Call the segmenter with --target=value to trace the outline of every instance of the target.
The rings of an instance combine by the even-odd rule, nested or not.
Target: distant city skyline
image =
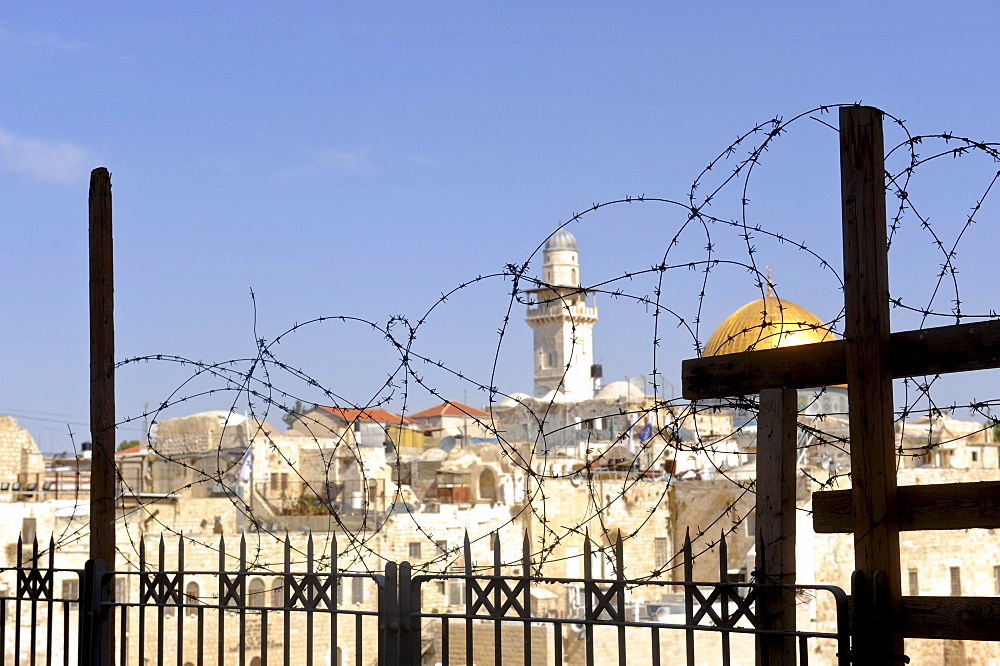
[[[986,1],[952,4],[944,21],[938,4],[749,7],[569,4],[485,6],[430,4],[396,7],[242,4],[239,8],[182,3],[163,8],[113,3],[97,7],[37,4],[4,8],[0,24],[0,182],[5,224],[0,413],[14,415],[48,451],[69,450],[68,423],[78,445],[88,438],[86,195],[89,169],[106,165],[112,172],[115,202],[118,358],[169,353],[210,363],[255,355],[257,338],[269,339],[312,317],[345,315],[383,324],[399,314],[416,324],[444,291],[526,260],[561,222],[599,202],[643,195],[685,203],[691,181],[738,135],[774,116],[788,118],[818,105],[864,101],[905,120],[912,131],[999,140],[997,83],[985,75],[997,61],[992,33],[1000,8]],[[767,154],[751,180],[750,221],[806,243],[837,268],[840,263],[837,145],[834,131],[806,117]],[[514,304],[494,375],[497,339],[509,306],[510,278],[495,277],[462,290],[428,315],[413,349],[507,393],[532,390],[531,334],[522,304]],[[602,209],[567,227],[578,238],[583,281],[589,286],[657,264],[686,215],[681,206],[631,203]],[[280,359],[307,372],[348,402],[365,403],[399,364],[399,354],[365,326],[326,322],[299,332],[274,349]],[[598,293],[601,318],[594,331],[594,361],[603,365],[606,381],[653,373],[653,337],[660,339],[655,369],[669,393],[679,393],[679,361],[694,354],[692,336],[666,319],[656,332],[647,306]],[[973,157],[926,168],[910,186],[914,203],[949,242],[997,169],[988,160]],[[663,300],[689,322],[701,317],[701,342],[726,315],[760,295],[745,270],[720,267],[699,310],[697,272],[666,272]],[[828,320],[838,317],[840,297],[835,278],[802,252],[761,241],[757,262],[772,265],[778,293]],[[997,208],[990,198],[958,250],[962,298],[969,313],[1000,310],[992,291]],[[901,230],[890,257],[893,295],[922,308],[941,265],[927,236],[911,218]],[[119,439],[140,439],[143,407],[166,401],[190,369],[153,363],[123,367],[118,378],[118,416],[139,418],[119,431]],[[938,382],[934,395],[942,405],[1000,397],[999,375],[991,372]],[[691,231],[672,255],[676,263],[704,260],[707,241],[732,260],[747,258],[736,232],[719,228],[709,238]],[[414,366],[442,395],[481,407],[488,397],[446,372]],[[219,393],[176,406],[168,415],[249,405]],[[440,400],[411,381],[405,407],[399,390],[389,408],[416,411]],[[708,212],[725,219],[739,217],[740,188],[732,185]],[[649,276],[607,285],[640,296],[653,295],[657,281]],[[279,386],[309,402],[327,399],[287,376]],[[893,325],[918,325],[897,308]],[[887,146],[906,138],[890,125]],[[529,272],[539,276],[542,258],[536,253]],[[722,167],[708,175],[712,184],[724,180]]]

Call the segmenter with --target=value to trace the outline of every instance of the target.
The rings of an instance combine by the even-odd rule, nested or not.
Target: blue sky
[[[738,135],[770,117],[788,118],[819,105],[863,101],[904,119],[914,134],[949,132],[982,140],[999,140],[996,27],[1000,9],[992,2],[924,3],[460,3],[182,3],[25,4],[0,10],[0,198],[4,219],[0,413],[15,414],[46,449],[69,449],[67,426],[87,440],[86,179],[95,165],[112,169],[115,196],[118,357],[170,354],[211,362],[255,355],[255,344],[313,317],[348,315],[382,324],[399,314],[416,323],[442,293],[467,280],[523,262],[558,224],[595,203],[642,194],[684,201],[696,175]],[[836,133],[806,117],[766,156],[751,183],[752,220],[805,242],[837,266],[840,262]],[[463,290],[428,317],[414,348],[504,392],[531,391],[530,334],[516,305],[494,372],[498,334],[509,304],[510,281],[496,277]],[[290,335],[274,352],[348,401],[365,404],[398,364],[398,355],[367,327],[327,322]],[[684,216],[675,206],[636,204],[605,208],[570,227],[579,239],[584,283],[607,279],[657,263]],[[608,380],[648,374],[653,367],[652,320],[643,308],[601,297],[595,351]],[[948,160],[920,172],[918,202],[943,235],[953,235],[996,169],[987,159]],[[837,316],[840,296],[834,280],[801,252],[761,244],[761,263],[772,264],[780,293],[829,320]],[[997,211],[987,203],[960,252],[963,299],[974,313],[998,308],[991,292]],[[124,367],[119,374],[118,412],[129,417],[169,398],[191,369],[156,362]],[[936,266],[927,238],[911,220],[891,254],[893,289],[909,303],[927,300]],[[759,295],[745,272],[719,270],[704,304],[702,341],[724,315]],[[964,402],[1000,395],[990,372],[939,382],[940,402]],[[680,360],[694,354],[690,335],[663,330],[655,369],[677,388]],[[691,320],[697,308],[691,276],[669,272],[663,287],[668,302]],[[474,385],[421,368],[417,373],[447,397],[485,405]],[[235,396],[222,393],[180,404],[162,417],[233,405]],[[273,378],[278,387],[312,402],[325,399],[291,377]],[[740,191],[731,187],[712,213],[728,219],[739,214]],[[703,259],[704,239],[691,237],[672,256],[679,262]],[[713,239],[725,255],[741,260],[739,243],[721,229]],[[436,403],[432,393],[411,384],[408,410]],[[643,296],[656,286],[639,280],[621,287]],[[194,382],[180,394],[222,385]],[[895,329],[917,325],[894,313]],[[120,436],[137,438],[140,429],[130,424]]]

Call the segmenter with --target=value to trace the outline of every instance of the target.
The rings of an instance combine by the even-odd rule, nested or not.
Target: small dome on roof
[[[539,399],[538,397],[539,402],[556,404],[561,403],[574,402],[571,398],[561,391],[551,390]]]
[[[545,247],[545,251],[568,250],[577,251],[577,245],[575,237],[563,227],[552,234],[546,243]]]
[[[514,406],[523,402],[523,401],[532,398],[527,393],[516,392],[511,394],[501,401],[501,406],[507,407]]]
[[[628,381],[621,380],[612,382],[604,386],[598,393],[596,397],[603,400],[617,400],[622,399],[626,400],[639,399],[645,397],[643,389],[635,385]]]

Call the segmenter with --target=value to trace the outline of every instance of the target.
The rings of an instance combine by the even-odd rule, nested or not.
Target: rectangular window
[[[360,604],[364,602],[364,577],[356,577],[352,579],[352,603],[356,604]]]
[[[993,566],[994,588],[994,592],[995,596],[1000,596],[1000,566]]]
[[[22,519],[22,528],[21,530],[22,540],[26,550],[29,550],[31,545],[36,538],[36,519],[32,517],[30,518],[27,517]]]
[[[70,608],[76,608],[79,600],[79,580],[75,579],[67,579],[62,581],[62,599],[68,604]]]
[[[977,462],[978,460],[978,452],[976,451],[971,451],[971,461],[973,462]]]
[[[961,596],[961,590],[960,567],[950,567],[950,580],[951,596]]]
[[[452,606],[463,606],[465,603],[465,583],[464,579],[459,578],[457,579],[448,579],[449,597],[449,604]]]
[[[412,560],[419,559],[421,556],[421,542],[410,542],[408,545],[408,557]]]
[[[909,595],[914,596],[919,595],[919,590],[918,569],[908,569],[908,579]]]
[[[446,554],[448,551],[448,544],[447,540],[438,540],[434,543],[439,554]]]
[[[665,537],[656,537],[654,541],[655,557],[654,565],[658,568],[665,566],[669,558],[669,540]]]

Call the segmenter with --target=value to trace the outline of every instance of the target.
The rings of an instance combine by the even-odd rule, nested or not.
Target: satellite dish
[[[654,621],[660,622],[664,622],[668,621],[670,613],[670,608],[667,606],[662,606],[657,608],[653,616]]]
[[[442,450],[446,452],[450,452],[455,448],[456,442],[456,438],[453,436],[448,436],[440,440],[438,447]]]

